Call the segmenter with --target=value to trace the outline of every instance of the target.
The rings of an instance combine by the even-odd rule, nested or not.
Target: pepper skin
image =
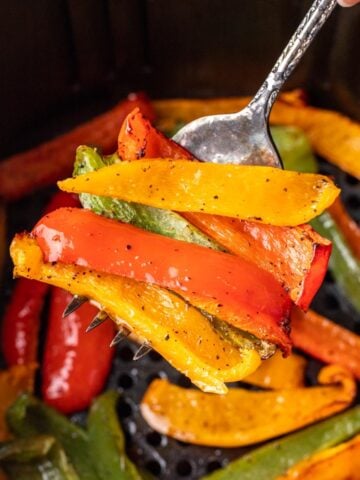
[[[67,288],[73,293],[91,298],[102,305],[103,309],[120,325],[125,323],[136,337],[144,339],[177,369],[186,375],[200,388],[208,392],[226,393],[227,389],[224,383],[239,380],[250,374],[258,368],[261,360],[255,349],[245,347],[240,351],[224,340],[215,332],[209,321],[196,309],[190,306],[173,293],[155,286],[116,276],[101,274],[85,268],[71,265],[44,263],[41,251],[35,240],[25,235],[17,235],[12,243],[11,252],[15,267],[14,274],[46,282],[59,287]]]
[[[40,326],[40,318],[44,303],[45,297],[49,290],[46,284],[32,280],[24,279],[18,279],[3,318],[2,323],[1,348],[6,362],[8,366],[15,365],[20,365],[35,362],[37,358],[38,342],[38,338]],[[52,211],[62,207],[75,207],[79,205],[77,196],[67,194],[63,192],[57,192],[51,199],[45,209],[45,213],[49,213]]]
[[[139,281],[155,284],[175,291],[189,299],[197,298],[214,303],[221,309],[233,312],[228,318],[236,327],[251,333],[261,339],[267,340],[278,345],[288,354],[291,347],[286,327],[291,301],[284,289],[271,275],[239,257],[148,232],[129,225],[105,218],[83,209],[60,209],[43,217],[34,228],[32,233],[43,253],[45,261],[51,262],[55,261],[89,267],[97,271],[132,278]]]
[[[166,379],[157,379],[152,382],[141,402],[141,412],[148,424],[161,434],[165,434],[178,440],[204,446],[223,447],[246,446],[273,438],[298,429],[327,417],[348,407],[352,402],[356,394],[356,383],[350,372],[338,366],[323,367],[319,374],[319,386],[271,391],[250,391],[239,388],[231,388],[226,396],[214,396],[192,389],[187,389],[171,384]]]
[[[67,414],[82,410],[88,407],[93,399],[103,388],[112,364],[113,357],[115,350],[108,346],[116,333],[112,321],[105,322],[93,331],[86,334],[85,330],[99,310],[89,303],[83,305],[65,318],[61,317],[66,307],[72,299],[72,294],[60,288],[53,288],[51,292],[49,319],[44,351],[41,388],[44,401],[58,410]]]

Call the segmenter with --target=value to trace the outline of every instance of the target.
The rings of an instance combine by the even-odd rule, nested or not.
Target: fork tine
[[[63,318],[67,317],[69,315],[79,308],[81,305],[85,303],[89,299],[87,297],[78,295],[74,295],[74,296],[63,312]]]
[[[129,336],[131,332],[125,327],[120,327],[118,331],[113,339],[110,344],[110,347],[113,347],[118,344]]]
[[[149,343],[144,342],[139,348],[136,352],[133,357],[134,362],[135,361],[140,359],[149,353],[152,349],[152,348]]]
[[[95,317],[93,319],[89,325],[86,330],[86,333],[90,332],[92,330],[107,320],[108,316],[106,312],[104,311],[99,311]]]

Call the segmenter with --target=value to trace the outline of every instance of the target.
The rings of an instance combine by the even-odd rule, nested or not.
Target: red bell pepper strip
[[[288,354],[291,347],[287,329],[287,321],[291,302],[286,292],[271,274],[260,269],[255,265],[239,257],[145,231],[128,224],[124,224],[97,215],[88,210],[69,208],[55,211],[43,217],[34,228],[32,233],[40,246],[46,261],[67,263],[90,267],[97,271],[123,276],[158,285],[178,292],[191,299],[192,295],[214,302],[233,311],[233,320],[237,327],[278,345]]]
[[[20,278],[17,281],[2,322],[1,345],[5,360],[8,366],[20,364],[28,364],[36,361],[38,346],[38,337],[40,325],[40,318],[45,298],[50,286],[37,281]],[[54,195],[45,209],[45,213],[48,213],[59,208],[67,206],[71,206],[75,207],[79,205],[77,196],[68,194],[63,192],[59,192]]]
[[[317,234],[310,226],[306,225],[295,227],[276,227],[269,225],[198,213],[182,213],[183,217],[216,241],[230,252],[255,263],[261,268],[269,272],[288,290],[292,299],[300,308],[307,309],[324,278],[331,251],[331,242]],[[118,153],[121,158],[128,161],[144,158],[171,158],[194,159],[191,153],[165,136],[151,125],[150,121],[143,116],[139,109],[135,109],[126,118],[120,131],[118,139]]]
[[[356,257],[360,259],[360,228],[358,224],[354,221],[346,210],[346,209],[339,197],[328,209],[331,215],[341,230],[350,247],[356,256]]]
[[[293,308],[291,315],[291,336],[295,346],[312,356],[326,363],[340,365],[350,370],[358,380],[360,378],[360,337],[354,333],[324,317],[310,310],[305,313],[297,308]]]
[[[77,127],[69,132],[55,138],[28,151],[13,155],[0,163],[0,196],[8,200],[15,200],[40,188],[54,183],[59,179],[70,175],[72,171],[75,151],[80,144],[91,144],[99,146],[106,153],[112,153],[116,147],[119,126],[128,114],[136,107],[140,107],[149,118],[154,118],[154,112],[150,102],[144,94],[131,94],[111,110]]]
[[[42,395],[45,402],[62,412],[68,414],[87,408],[95,396],[100,393],[104,386],[106,379],[111,367],[114,351],[109,345],[114,335],[114,324],[110,321],[105,322],[89,334],[85,334],[85,330],[98,311],[98,309],[89,303],[84,304],[65,318],[62,317],[64,310],[72,298],[71,294],[62,289],[53,287],[51,293],[49,320],[44,352],[42,376]]]

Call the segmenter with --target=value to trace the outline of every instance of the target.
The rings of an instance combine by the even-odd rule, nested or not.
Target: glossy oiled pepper
[[[261,366],[252,374],[244,379],[243,381],[263,388],[267,388],[276,390],[287,389],[293,389],[303,387],[305,383],[305,373],[307,362],[303,357],[294,353],[287,358],[285,360],[279,351],[270,358],[262,362]]]
[[[270,167],[190,162],[185,160],[159,159],[149,159],[132,162],[123,162],[105,167],[97,171],[59,182],[59,186],[62,190],[75,193],[88,193],[119,198],[125,200],[182,212],[201,212],[221,215],[243,219],[259,221],[269,224],[283,226],[292,226],[308,222],[327,208],[339,194],[339,190],[327,176],[292,172]]]
[[[286,328],[287,317],[290,309],[290,300],[286,292],[272,276],[255,265],[236,256],[216,251],[186,242],[178,241],[105,218],[83,209],[60,209],[43,217],[37,224],[32,233],[42,251],[46,261],[87,266],[97,271],[126,277],[171,289],[191,300],[197,306],[197,300],[215,304],[220,311],[233,312],[226,320],[233,325],[262,339],[277,344],[288,354],[291,345]],[[213,314],[208,305],[204,310]]]
[[[360,432],[360,407],[358,406],[346,412],[304,429],[291,435],[284,437],[279,440],[269,443],[253,451],[230,463],[224,468],[202,478],[204,480],[275,480],[295,464],[307,458],[315,453],[334,446],[344,441],[349,439]]]
[[[285,475],[277,478],[277,480],[360,480],[360,435],[347,442],[318,453],[291,468]]]
[[[348,368],[358,380],[360,377],[360,337],[356,334],[324,317],[311,310],[305,313],[295,307],[291,314],[291,321],[292,329],[291,336],[296,347],[325,363],[342,365],[344,368]]]
[[[360,259],[360,228],[357,222],[350,216],[339,197],[331,206],[329,209],[329,212],[336,223],[340,229],[346,240],[348,244],[354,253],[357,258]]]
[[[308,224],[295,227],[277,227],[256,222],[245,221],[207,214],[183,212],[182,217],[190,222],[186,229],[172,221],[173,231],[167,227],[170,222],[167,217],[175,214],[170,211],[128,202],[122,200],[86,194],[81,194],[82,205],[96,212],[134,224],[143,228],[176,238],[183,239],[218,249],[218,245],[222,245],[227,250],[255,263],[261,268],[271,273],[288,291],[293,301],[302,308],[308,308],[325,275],[331,250],[330,241],[319,236]],[[194,159],[192,155],[184,149],[180,152],[177,144],[164,136],[138,110],[134,110],[125,120],[119,134],[119,147],[118,152],[122,160],[132,161],[141,158],[164,157]],[[286,129],[278,127],[276,133],[277,146],[283,159],[291,171],[292,164],[310,167],[316,162],[313,156],[306,135],[297,129]],[[105,165],[119,162],[118,157],[105,162],[82,156],[76,163],[75,170],[76,175],[99,169]],[[192,224],[215,240],[216,244],[205,244],[203,238],[196,235],[189,239],[189,233],[194,230]],[[126,214],[136,208],[130,219]],[[183,231],[189,232],[184,239]]]
[[[85,409],[90,405],[91,401],[103,388],[110,370],[115,349],[108,347],[115,334],[113,323],[109,321],[101,325],[92,332],[85,334],[86,329],[99,310],[88,302],[63,319],[63,312],[72,299],[72,294],[60,288],[53,288],[51,292],[49,313],[43,361],[41,390],[44,401],[64,413],[71,413]],[[101,350],[101,355],[97,354]]]
[[[207,446],[230,447],[251,445],[292,431],[319,420],[346,408],[352,403],[356,393],[356,383],[349,371],[337,366],[329,366],[321,370],[318,379],[321,386],[273,391],[257,392],[236,388],[232,389],[224,396],[215,396],[191,389],[186,389],[170,384],[167,380],[159,379],[153,381],[141,402],[141,413],[150,426],[159,432],[186,442]]]
[[[176,295],[155,286],[120,277],[98,273],[79,266],[44,263],[41,250],[33,239],[25,236],[16,236],[12,244],[11,252],[15,267],[14,274],[43,281],[56,286],[66,288],[73,293],[91,298],[100,303],[106,312],[119,324],[126,322],[128,326],[138,338],[146,340],[176,368],[188,376],[196,385],[205,390],[224,394],[227,390],[224,383],[241,379],[253,372],[260,365],[260,358],[254,349],[244,349],[240,352],[216,333],[207,318],[203,317],[199,311],[188,305]]]

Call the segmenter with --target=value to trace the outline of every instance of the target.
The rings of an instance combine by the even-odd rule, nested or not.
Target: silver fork
[[[233,114],[206,116],[191,122],[182,128],[173,138],[177,142],[194,154],[198,159],[218,163],[250,164],[282,167],[282,163],[271,138],[268,127],[269,114],[281,88],[337,4],[337,0],[315,0],[304,18],[282,53],[268,76],[248,106],[238,113]]]

